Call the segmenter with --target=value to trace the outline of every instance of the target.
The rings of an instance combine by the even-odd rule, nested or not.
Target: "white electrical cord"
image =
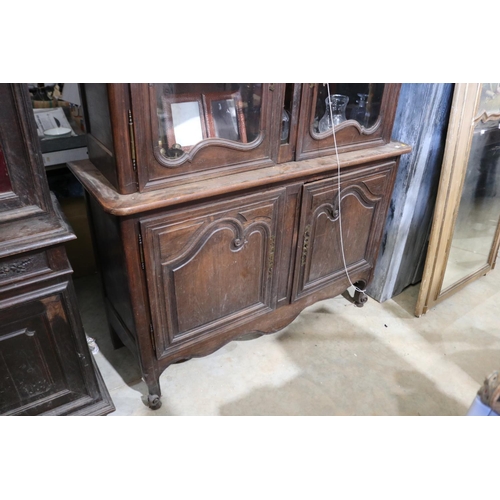
[[[341,202],[341,182],[340,163],[338,154],[336,137],[335,130],[335,126],[333,122],[333,114],[331,104],[330,92],[329,83],[326,83],[327,90],[328,94],[328,102],[330,103],[329,107],[331,123],[332,123],[332,133],[334,141],[335,155],[337,163],[338,175],[338,218],[339,222],[340,238],[341,250],[344,268],[347,277],[350,284],[356,291],[361,293],[365,293],[366,291],[359,288],[353,284],[350,278],[347,267],[346,262],[345,256],[343,236],[342,225]]]

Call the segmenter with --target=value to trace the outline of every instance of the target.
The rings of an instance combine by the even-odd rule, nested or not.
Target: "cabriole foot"
[[[156,394],[152,394],[148,395],[148,405],[150,409],[155,410],[159,409],[161,407],[162,403],[160,398],[161,397]]]

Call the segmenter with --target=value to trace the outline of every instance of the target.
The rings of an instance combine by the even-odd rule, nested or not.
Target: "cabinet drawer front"
[[[0,260],[0,286],[7,285],[22,280],[33,277],[40,274],[51,272],[51,271],[45,250],[37,253],[18,255]]]
[[[234,326],[273,309],[276,305],[275,288],[277,263],[275,259],[279,254],[281,239],[278,230],[282,225],[282,207],[285,189],[276,189],[263,194],[249,196],[227,202],[206,205],[191,211],[142,222],[141,229],[144,239],[146,271],[157,355],[159,359],[176,348],[202,336],[209,337],[217,332]]]
[[[89,354],[83,350],[84,346],[76,346],[66,312],[63,285],[58,285],[59,291],[54,287],[31,294],[15,297],[15,305],[4,307],[0,304],[0,414],[13,415],[36,415],[56,409],[67,404],[77,407],[87,403],[91,400],[81,364]]]
[[[295,298],[299,298],[330,284],[338,279],[346,279],[341,245],[339,213],[342,218],[342,230],[345,259],[349,272],[373,268],[385,220],[385,216],[390,199],[395,162],[391,162],[342,175],[340,197],[336,177],[310,183],[304,186],[301,221],[296,266]]]

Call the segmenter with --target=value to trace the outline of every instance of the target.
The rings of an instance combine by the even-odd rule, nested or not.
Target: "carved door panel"
[[[75,320],[68,316],[65,293],[67,282],[27,295],[19,296],[9,300],[9,305],[3,308],[0,302],[0,415],[39,415],[45,413],[64,414],[66,407],[74,410],[89,404],[98,393],[96,381],[85,372],[93,373],[90,368],[91,362],[87,346],[73,335],[74,327],[69,322]],[[80,335],[84,339],[83,330]]]
[[[280,253],[281,237],[280,229],[283,225],[283,206],[285,189],[274,189],[261,194],[247,196],[238,199],[214,204],[141,222],[141,232],[143,236],[146,271],[157,355],[158,359],[190,342],[194,338],[209,337],[221,330],[246,322],[251,318],[268,312],[276,307],[276,270],[279,263],[274,261]]]
[[[301,220],[299,234],[299,245],[296,262],[296,274],[294,288],[294,297],[298,299],[332,283],[336,280],[345,278],[345,273],[340,234],[339,213],[342,218],[342,230],[345,259],[348,271],[352,273],[370,269],[374,266],[380,238],[389,201],[395,161],[345,174],[342,174],[340,196],[337,176],[304,185]]]

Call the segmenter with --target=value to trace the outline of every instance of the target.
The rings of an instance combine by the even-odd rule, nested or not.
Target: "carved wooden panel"
[[[208,336],[231,325],[236,325],[272,310],[276,304],[275,284],[281,240],[280,228],[283,224],[283,206],[285,189],[275,189],[262,194],[245,197],[141,222],[141,231],[143,235],[147,278],[157,354],[159,358],[176,347],[201,336]]]
[[[30,277],[47,272],[51,270],[48,263],[46,253],[44,251],[36,253],[18,255],[8,258],[2,259],[0,262],[0,285],[4,285]]]
[[[349,174],[342,173],[340,195],[337,176],[304,185],[299,243],[296,266],[295,298],[299,298],[330,284],[334,281],[345,277],[345,271],[341,243],[339,214],[342,218],[342,231],[345,260],[348,270],[352,272],[363,269],[370,269],[374,264],[374,257],[377,251],[376,245],[383,227],[385,213],[390,197],[391,177],[395,163],[391,162],[382,165],[362,169]]]
[[[64,293],[49,289],[37,293],[35,297],[30,295],[16,297],[14,306],[3,307],[0,301],[0,414],[9,415],[36,415],[59,408],[66,404],[73,403],[76,407],[92,402],[80,363],[83,356],[76,346],[66,312]]]

